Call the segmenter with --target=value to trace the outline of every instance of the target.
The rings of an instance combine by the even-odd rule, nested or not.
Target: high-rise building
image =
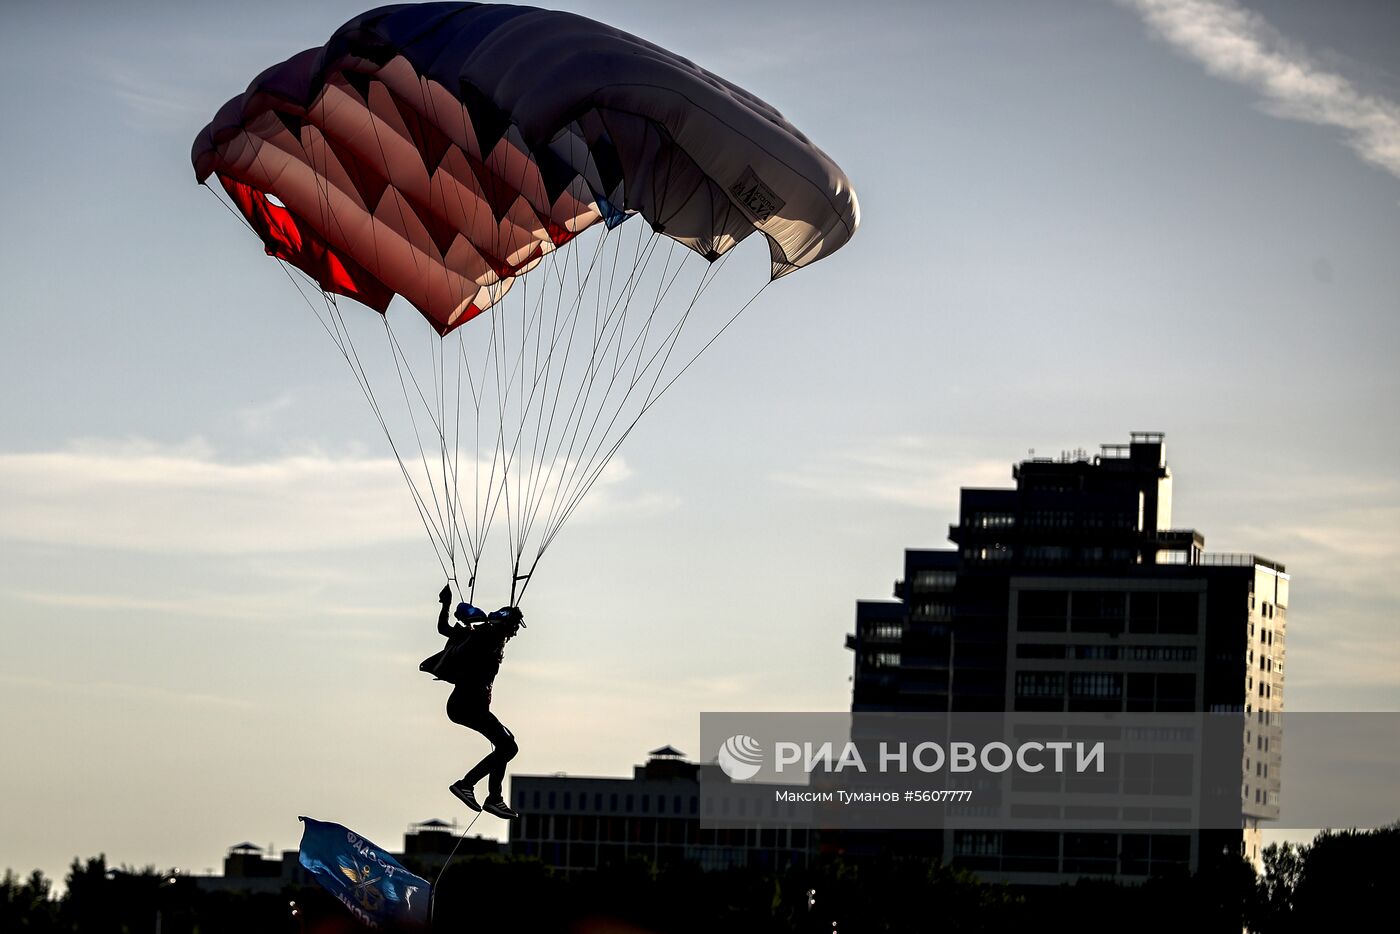
[[[908,549],[892,601],[860,601],[848,647],[854,651],[853,711],[1245,712],[1251,714],[1242,752],[1241,791],[1245,826],[1239,831],[1176,833],[1094,833],[943,831],[924,842],[938,854],[990,878],[1016,882],[1058,882],[1083,874],[1131,878],[1200,868],[1227,849],[1258,861],[1259,821],[1277,817],[1281,749],[1272,715],[1282,710],[1289,579],[1282,564],[1251,554],[1206,553],[1201,532],[1171,527],[1171,477],[1161,433],[1142,432],[1091,457],[1083,452],[1023,461],[1012,469],[1015,489],[962,489],[959,518],[948,535],[955,549]]]

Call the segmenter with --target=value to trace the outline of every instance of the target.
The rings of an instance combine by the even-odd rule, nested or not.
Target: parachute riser
[[[525,588],[528,584],[531,574],[530,572],[523,574],[518,573],[518,565],[515,569],[516,573],[513,575],[510,601],[510,606],[518,606],[518,599],[523,598]],[[517,596],[517,587],[521,581],[526,581],[525,586],[519,587],[519,593]]]

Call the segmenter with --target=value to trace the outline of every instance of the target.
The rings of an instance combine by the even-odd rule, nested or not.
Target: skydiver
[[[524,623],[519,607],[506,606],[488,615],[470,603],[460,603],[453,614],[460,626],[447,622],[453,592],[448,584],[439,595],[441,607],[437,629],[449,642],[444,650],[426,661],[420,667],[455,685],[445,708],[450,720],[480,733],[491,742],[493,749],[448,789],[474,811],[483,811],[508,820],[519,816],[502,797],[502,786],[507,764],[519,752],[514,736],[490,710],[493,682],[502,662],[505,643],[515,636]],[[476,800],[474,786],[488,775],[488,796],[483,804]]]

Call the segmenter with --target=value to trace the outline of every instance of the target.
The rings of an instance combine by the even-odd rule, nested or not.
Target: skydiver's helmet
[[[505,606],[490,614],[488,618],[492,621],[501,621],[509,624],[509,638],[513,638],[524,624],[523,614],[517,606]]]
[[[469,625],[475,623],[483,621],[488,618],[486,613],[480,609],[468,603],[459,603],[454,613],[454,617],[458,620]]]

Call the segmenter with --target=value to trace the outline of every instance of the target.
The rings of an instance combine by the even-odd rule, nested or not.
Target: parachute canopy
[[[700,303],[734,246],[757,230],[768,242],[771,265],[766,283],[825,257],[846,243],[859,223],[856,198],[843,172],[773,108],[742,89],[651,43],[574,14],[462,2],[381,7],[343,25],[323,47],[307,50],[262,73],[197,135],[191,156],[200,183],[214,177],[269,253],[311,279],[303,296],[347,363],[389,442],[446,576],[473,600],[485,542],[498,515],[505,519],[511,604],[517,603],[543,552],[609,468],[613,456],[639,419],[756,297],[712,325]],[[433,328],[399,338],[387,314],[345,315],[335,296],[349,296],[384,314],[397,294],[412,303]],[[361,353],[355,335],[370,322],[383,324],[387,362]],[[395,417],[374,387],[400,391],[406,417]]]
[[[570,13],[492,4],[427,3],[383,7],[346,22],[323,47],[307,50],[262,73],[197,136],[191,156],[199,182],[215,176],[272,254],[303,270],[327,292],[349,296],[383,313],[395,293],[409,301],[444,335],[498,302],[515,278],[600,219],[610,226],[637,212],[656,230],[713,261],[756,230],[769,240],[773,279],[819,260],[842,246],[856,230],[859,209],[848,179],[832,161],[764,101],[673,53],[616,29]]]

